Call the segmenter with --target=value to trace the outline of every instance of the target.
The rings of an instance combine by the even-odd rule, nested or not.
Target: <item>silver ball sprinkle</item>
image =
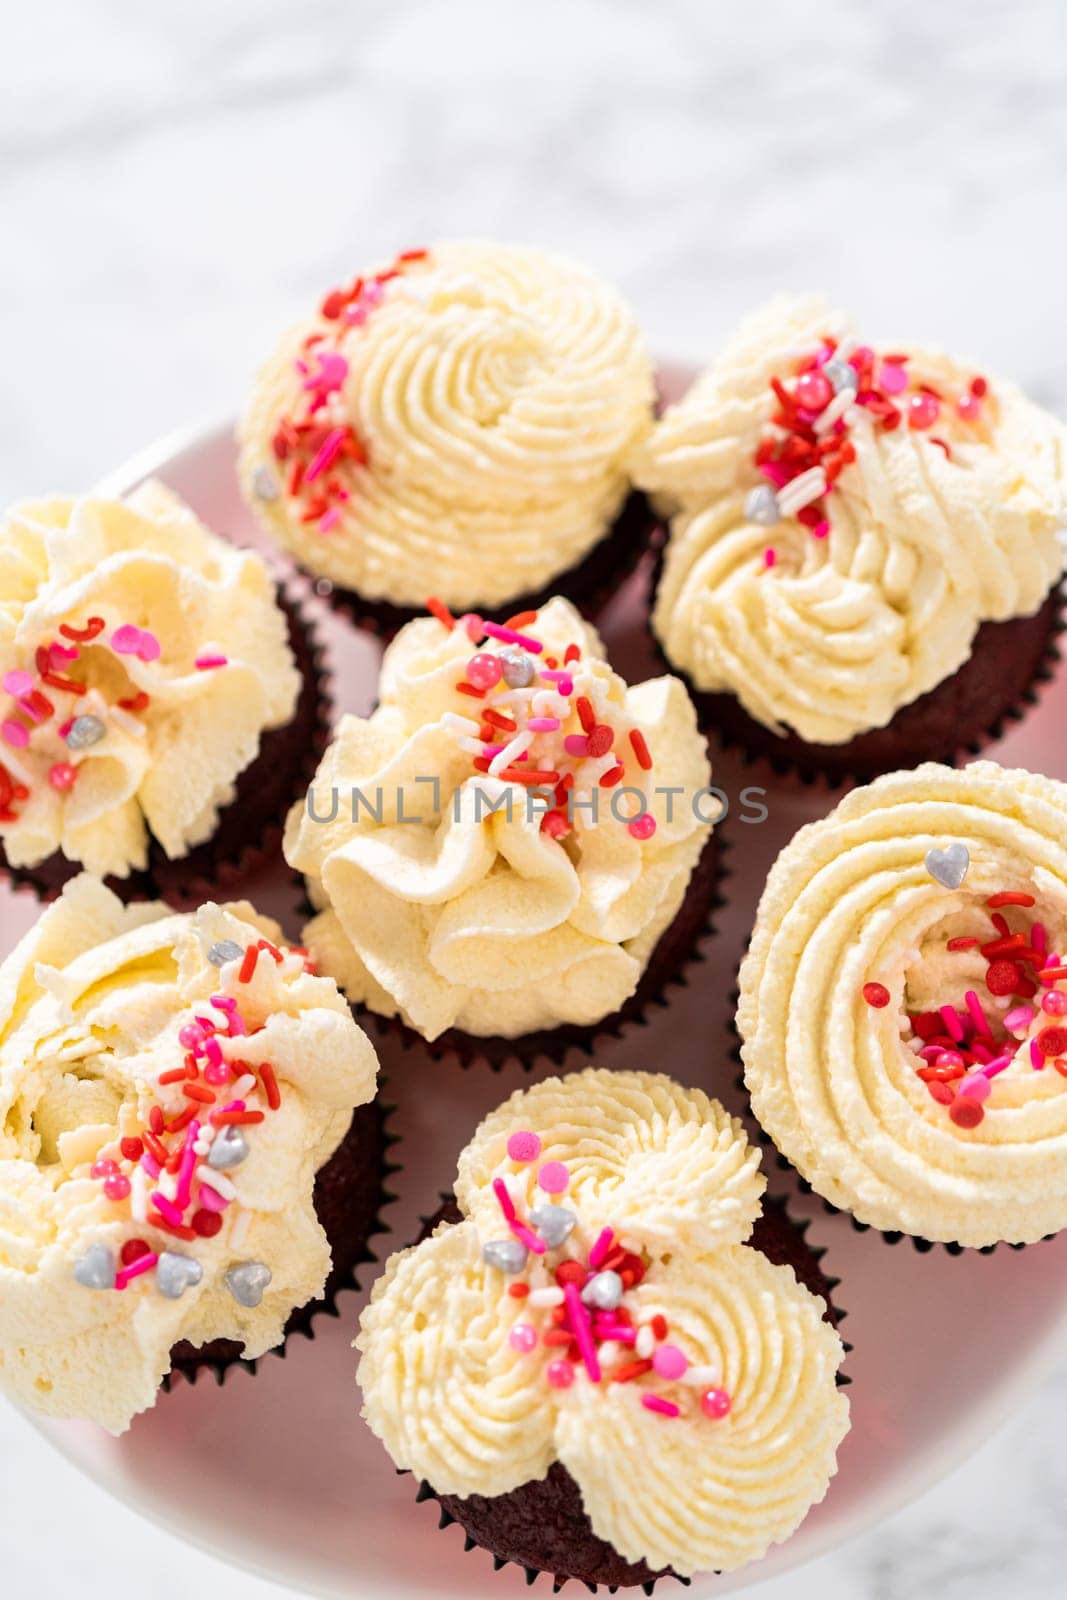
[[[114,1288],[116,1273],[114,1252],[106,1245],[99,1243],[91,1246],[74,1264],[73,1275],[77,1283],[84,1287],[96,1290]]]
[[[263,1262],[247,1261],[238,1264],[228,1270],[225,1275],[226,1286],[237,1303],[246,1308],[255,1309],[260,1305],[265,1291],[272,1280],[272,1272]]]
[[[615,1309],[621,1302],[624,1290],[622,1279],[616,1271],[606,1270],[598,1273],[588,1282],[581,1296],[583,1303],[605,1310]]]
[[[214,1170],[224,1172],[237,1167],[246,1159],[249,1153],[249,1146],[240,1129],[234,1126],[227,1126],[220,1130],[212,1142],[207,1158],[207,1165]]]
[[[768,484],[762,484],[747,493],[744,508],[745,516],[749,521],[761,526],[773,526],[781,521],[778,499],[774,489]]]
[[[517,648],[506,650],[500,654],[504,682],[509,688],[518,689],[528,687],[536,676],[537,670],[535,661],[527,652]]]
[[[88,748],[98,743],[107,736],[107,725],[99,718],[91,714],[84,714],[75,718],[65,737],[65,741],[70,749],[79,750]]]
[[[576,1214],[566,1208],[548,1203],[535,1206],[530,1213],[530,1221],[547,1247],[552,1250],[562,1245],[574,1230],[578,1220]]]
[[[483,1247],[482,1258],[485,1263],[496,1268],[509,1275],[515,1275],[523,1270],[527,1262],[528,1252],[526,1248],[518,1239],[509,1238],[488,1241]]]
[[[180,1299],[186,1289],[198,1285],[203,1278],[203,1268],[199,1262],[179,1252],[164,1251],[159,1257],[156,1269],[156,1288],[163,1297],[174,1300]]]
[[[925,866],[930,875],[945,888],[952,890],[959,888],[963,882],[970,865],[969,848],[957,840],[943,850],[934,848],[927,852],[925,859]]]
[[[821,371],[836,393],[846,389],[857,390],[858,386],[858,376],[855,369],[846,361],[835,358],[831,358],[822,366]]]
[[[274,473],[268,465],[260,465],[253,471],[252,482],[253,491],[258,498],[266,502],[272,502],[278,499],[280,494],[280,486]]]
[[[228,962],[242,959],[244,955],[244,949],[233,940],[225,940],[213,944],[207,955],[208,963],[220,968]]]

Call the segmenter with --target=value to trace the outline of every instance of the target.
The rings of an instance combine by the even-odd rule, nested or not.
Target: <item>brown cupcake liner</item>
[[[434,1500],[439,1508],[439,1530],[457,1524],[463,1528],[466,1553],[479,1548],[492,1557],[495,1572],[511,1564],[524,1572],[528,1586],[543,1574],[553,1578],[553,1593],[558,1594],[568,1581],[580,1582],[593,1594],[603,1587],[613,1594],[619,1589],[640,1588],[649,1596],[663,1577],[687,1586],[692,1582],[669,1569],[651,1570],[646,1563],[628,1563],[610,1544],[595,1535],[584,1509],[579,1486],[561,1463],[555,1462],[543,1480],[535,1480],[498,1497],[440,1495],[423,1479],[416,1492],[416,1503]],[[841,1280],[824,1272],[821,1264],[827,1249],[808,1245],[806,1237],[812,1221],[792,1218],[785,1197],[766,1196],[763,1211],[749,1242],[776,1264],[790,1265],[803,1285],[826,1301],[825,1318],[837,1329],[848,1315],[832,1299]],[[543,1565],[532,1565],[519,1548],[526,1540],[542,1538],[547,1527],[560,1542],[556,1556]],[[440,1222],[456,1223],[461,1215],[452,1195],[443,1195],[441,1208],[433,1218],[425,1219],[418,1242],[429,1235]],[[568,1542],[584,1552],[581,1572],[553,1570],[567,1561]],[[515,1528],[499,1529],[501,1510],[512,1519]],[[850,1385],[851,1377],[839,1370],[838,1387]],[[853,1346],[842,1340],[847,1357]]]
[[[732,693],[699,690],[682,670],[671,663],[652,627],[653,646],[666,668],[686,682],[703,732],[714,734],[723,748],[739,751],[749,765],[765,764],[777,775],[809,785],[822,783],[830,790],[869,782],[879,775],[934,760],[949,766],[963,766],[1005,735],[1038,701],[1041,687],[1052,679],[1062,654],[1059,639],[1067,627],[1063,587],[1056,586],[1033,617],[983,622],[975,635],[969,659],[950,677],[897,711],[885,728],[869,730],[840,745],[814,745],[791,732],[781,737],[752,717]],[[658,554],[652,586],[652,607],[662,574],[667,544]]]
[[[590,620],[598,615],[637,566],[651,542],[658,522],[646,497],[639,491],[631,492],[611,528],[577,565],[560,573],[535,593],[522,594],[495,609],[477,611],[488,620],[502,622],[524,610],[538,610],[556,595],[567,598]],[[388,643],[405,624],[425,615],[425,606],[403,606],[364,598],[358,592],[335,585],[331,580],[319,577],[304,567],[317,593],[356,626]]]
[[[315,1323],[322,1317],[339,1318],[338,1298],[343,1292],[360,1290],[359,1269],[381,1259],[369,1247],[369,1240],[389,1230],[382,1213],[398,1198],[387,1186],[387,1180],[402,1169],[389,1158],[389,1150],[400,1141],[389,1125],[394,1109],[377,1100],[356,1108],[348,1134],[315,1180],[315,1208],[331,1246],[333,1263],[321,1296],[294,1310],[286,1324],[283,1342],[264,1354],[284,1359],[290,1337],[299,1336],[312,1340],[316,1335]],[[179,1379],[194,1385],[202,1375],[210,1374],[220,1387],[230,1373],[241,1368],[254,1376],[263,1357],[245,1359],[241,1342],[221,1339],[196,1347],[183,1340],[171,1349],[172,1366],[161,1387],[169,1393]]]
[[[325,648],[294,584],[281,584],[277,600],[288,621],[289,640],[301,678],[301,688],[294,717],[286,726],[263,733],[258,756],[237,778],[235,799],[222,811],[213,837],[181,858],[169,860],[156,840],[150,839],[148,868],[123,878],[109,877],[105,883],[125,902],[160,898],[183,910],[228,891],[278,855],[287,811],[309,787],[330,738],[333,704]],[[82,867],[58,852],[32,868],[11,868],[0,840],[0,871],[14,887],[30,888],[43,904],[54,901],[68,882],[81,873]]]
[[[650,1010],[670,1007],[670,989],[688,987],[687,969],[707,959],[701,945],[715,932],[715,914],[727,903],[721,891],[730,874],[724,860],[730,846],[719,824],[714,828],[699,858],[678,915],[661,936],[633,995],[617,1011],[590,1027],[566,1024],[515,1038],[491,1035],[475,1036],[453,1027],[429,1042],[398,1016],[384,1017],[361,1005],[353,1005],[354,1016],[362,1026],[372,1021],[378,1029],[398,1039],[407,1051],[421,1050],[435,1062],[452,1059],[464,1068],[486,1066],[498,1073],[514,1061],[529,1072],[542,1060],[561,1068],[569,1051],[577,1051],[592,1059],[601,1040],[620,1040],[628,1028],[648,1026]]]

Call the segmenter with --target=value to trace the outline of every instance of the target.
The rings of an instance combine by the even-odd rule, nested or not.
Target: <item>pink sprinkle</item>
[[[509,1223],[516,1219],[516,1210],[507,1186],[501,1178],[493,1178],[492,1187],[505,1218]]]
[[[888,394],[895,394],[900,393],[907,388],[908,382],[907,374],[904,368],[898,365],[884,362],[879,369],[878,378],[880,387]]]
[[[153,1269],[158,1263],[159,1257],[157,1253],[148,1252],[129,1265],[118,1270],[115,1276],[114,1288],[120,1291],[124,1290],[129,1282],[139,1276]]]
[[[75,646],[66,646],[54,641],[49,647],[51,660],[55,663],[62,663],[75,661],[79,658],[80,652]]]
[[[570,697],[573,693],[573,678],[569,672],[559,669],[543,669],[539,675],[544,679],[554,683],[558,692],[565,698]]]
[[[561,1389],[570,1387],[574,1380],[574,1367],[568,1360],[556,1360],[549,1364],[546,1371],[547,1380],[552,1387]]]
[[[614,1239],[614,1231],[609,1227],[605,1227],[597,1238],[589,1252],[588,1260],[589,1268],[593,1271],[597,1271],[610,1252]]]
[[[545,1255],[546,1249],[545,1242],[523,1223],[514,1217],[509,1220],[509,1227],[514,1235],[528,1250],[537,1255]]]
[[[918,1055],[928,1063],[936,1062],[938,1056],[943,1053],[943,1047],[940,1045],[931,1044],[923,1046]]]
[[[983,1074],[987,1079],[995,1076],[1004,1071],[1011,1063],[1013,1057],[1005,1053],[983,1066]]]
[[[602,1375],[591,1331],[589,1313],[582,1303],[577,1286],[572,1282],[568,1282],[563,1286],[565,1302],[569,1318],[570,1326],[589,1377],[593,1383],[600,1383]]]
[[[159,1178],[162,1169],[157,1160],[146,1150],[140,1158],[140,1166],[148,1175],[153,1181]]]
[[[0,726],[0,730],[6,743],[12,747],[18,749],[25,748],[29,741],[29,730],[21,723],[12,719],[7,719]]]
[[[815,524],[811,531],[813,536],[818,539],[825,539],[828,535],[830,531],[830,525],[828,520],[824,519]]]
[[[777,559],[777,553],[775,547],[769,547],[765,549],[763,559],[765,568],[771,569],[776,565]]]
[[[151,1200],[163,1218],[174,1226],[182,1226],[183,1212],[160,1191],[156,1190],[151,1195]]]
[[[326,438],[309,464],[306,471],[304,481],[310,482],[331,466],[344,444],[346,436],[345,429],[334,429]]]
[[[207,653],[196,657],[194,664],[197,670],[206,671],[225,667],[229,664],[226,656],[220,653]]]
[[[217,1213],[222,1213],[230,1203],[206,1183],[201,1183],[198,1190],[198,1203],[203,1209]]]
[[[527,723],[527,730],[537,733],[546,732],[552,732],[558,730],[561,724],[558,718],[552,717],[539,717],[529,719]]]
[[[495,623],[487,621],[482,623],[482,631],[486,635],[506,643],[518,646],[534,654],[539,654],[543,652],[543,646],[541,642],[529,636]]]
[[[680,1416],[680,1408],[674,1403],[653,1394],[643,1394],[642,1399],[642,1405],[648,1410],[670,1418],[674,1418]]]
[[[14,698],[18,699],[29,693],[34,688],[34,679],[28,672],[13,669],[4,675],[3,686],[6,692]]]
[[[940,1014],[945,1025],[946,1030],[955,1041],[962,1042],[965,1036],[963,1028],[955,1008],[949,1005],[940,1007]]]
[[[1029,1047],[1031,1062],[1034,1069],[1038,1071],[1044,1070],[1046,1062],[1046,1058],[1041,1050],[1037,1039],[1031,1039]]]
[[[516,1162],[526,1164],[536,1160],[541,1152],[542,1142],[538,1135],[528,1130],[522,1130],[511,1134],[507,1144],[507,1153],[510,1159]]]
[[[247,1109],[245,1100],[235,1100],[220,1108],[222,1112],[238,1111],[242,1112]]]
[[[596,1326],[597,1335],[602,1340],[610,1340],[627,1345],[635,1345],[637,1336],[636,1330],[621,1324],[602,1323],[598,1320]]]
[[[1040,922],[1035,922],[1031,925],[1030,936],[1031,947],[1043,957],[1047,949],[1047,931],[1044,924]]]
[[[193,1022],[185,1024],[180,1030],[178,1036],[178,1041],[184,1050],[198,1051],[202,1048],[205,1030],[202,1022],[198,1019]]]
[[[959,1085],[958,1090],[959,1095],[975,1099],[981,1102],[989,1098],[991,1087],[989,1079],[983,1071],[976,1071],[965,1077]]]
[[[214,1066],[220,1066],[223,1062],[221,1048],[218,1038],[213,1035],[204,1040],[203,1052],[208,1061]]]
[[[684,1353],[678,1346],[671,1344],[661,1344],[652,1357],[654,1371],[662,1378],[672,1381],[680,1379],[688,1369],[689,1363]]]
[[[320,518],[317,525],[320,532],[327,533],[337,525],[341,517],[341,512],[339,506],[335,505],[328,508]]]
[[[657,830],[657,824],[655,818],[649,813],[645,812],[631,819],[628,824],[628,832],[637,840],[643,842],[651,838]]]
[[[317,353],[318,366],[316,371],[308,377],[303,386],[305,391],[316,391],[323,395],[334,392],[342,386],[348,374],[349,368],[346,358],[337,352],[328,351]]]
[[[200,1132],[200,1123],[194,1119],[187,1127],[185,1143],[177,1177],[175,1203],[180,1212],[184,1212],[190,1200],[192,1175],[196,1163],[195,1142]]]
[[[483,744],[483,755],[491,760],[497,755],[501,753],[505,747],[503,744]]]
[[[537,1330],[530,1323],[516,1323],[509,1333],[509,1343],[512,1348],[521,1353],[528,1353],[535,1349],[538,1342]]]
[[[976,1030],[980,1035],[990,1035],[990,1025],[977,995],[974,991],[967,991],[965,995],[965,1002]],[[941,1014],[944,1015],[944,1008]]]
[[[566,753],[579,759],[585,758],[587,751],[587,736],[578,734],[572,734],[565,737],[564,746]]]
[[[993,1053],[985,1046],[976,1041],[972,1041],[970,1048],[972,1054],[983,1064],[987,1064],[993,1061]]]
[[[1025,1005],[1021,1005],[1008,1013],[1004,1019],[1004,1025],[1010,1031],[1027,1028],[1034,1019],[1036,1014],[1032,1007]]]
[[[557,1194],[565,1192],[569,1185],[570,1175],[566,1166],[559,1162],[550,1162],[543,1165],[538,1171],[538,1183],[543,1191],[550,1194]]]

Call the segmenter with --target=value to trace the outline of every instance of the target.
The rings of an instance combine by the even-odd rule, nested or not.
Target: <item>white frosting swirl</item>
[[[439,1494],[497,1496],[544,1476],[556,1459],[575,1477],[593,1530],[625,1557],[686,1575],[701,1569],[735,1570],[790,1534],[827,1489],[848,1420],[848,1402],[834,1382],[844,1352],[818,1298],[743,1242],[758,1212],[763,1181],[741,1125],[705,1096],[653,1074],[590,1070],[518,1093],[482,1124],[461,1157],[457,1199],[466,1219],[391,1259],[361,1320],[359,1377],[366,1419],[398,1466],[426,1478]],[[545,1373],[559,1348],[510,1338],[516,1328],[551,1329],[548,1310],[507,1293],[508,1278],[482,1258],[482,1245],[502,1228],[491,1181],[504,1181],[521,1219],[539,1198],[536,1175],[548,1161],[565,1163],[572,1183],[556,1200],[577,1218],[562,1255],[584,1263],[605,1225],[646,1263],[644,1277],[625,1292],[622,1305],[639,1331],[663,1316],[670,1341],[687,1359],[691,1384],[645,1372],[624,1383],[611,1381],[608,1346],[603,1344],[604,1378],[594,1383],[580,1365],[566,1386],[552,1386]],[[537,1134],[542,1147],[531,1165],[508,1158],[509,1133]],[[559,1255],[552,1250],[522,1271],[532,1292],[552,1280]],[[714,1421],[701,1408],[702,1387],[714,1384],[731,1398],[729,1416]],[[678,1408],[677,1415],[658,1415],[642,1402],[657,1395]]]
[[[246,904],[202,907],[195,915],[176,915],[160,904],[124,907],[97,879],[76,878],[0,968],[0,1389],[19,1403],[52,1416],[91,1419],[117,1434],[154,1401],[175,1343],[236,1339],[252,1358],[280,1343],[289,1313],[321,1293],[330,1267],[330,1249],[313,1207],[314,1178],[346,1134],[354,1107],[374,1098],[377,1069],[375,1054],[332,982],[309,974],[301,956],[261,954],[250,982],[240,983],[239,962],[213,965],[207,953],[224,941],[244,948],[264,937],[277,945],[280,930]],[[171,1120],[189,1104],[179,1083],[158,1083],[186,1057],[177,1033],[196,1014],[211,1014],[213,995],[235,997],[249,1035],[219,1038],[224,1060],[273,1067],[281,1104],[271,1110],[261,1081],[242,1091],[243,1104],[265,1120],[245,1128],[248,1156],[231,1169],[201,1165],[197,1171],[228,1200],[220,1232],[186,1242],[154,1225],[149,1191],[169,1186],[123,1155],[120,1140],[143,1134],[155,1105]],[[76,1264],[103,1250],[118,1267],[124,1243],[142,1238],[153,1252],[175,1251],[201,1274],[177,1299],[164,1296],[156,1270],[136,1276],[123,1291],[85,1286],[73,1276]],[[271,1280],[257,1307],[239,1302],[226,1286],[227,1270],[248,1261],[267,1266]],[[109,1198],[91,1169],[99,1159],[112,1160],[131,1186],[126,1199]],[[220,1137],[199,1101],[204,1139]]]
[[[497,606],[540,589],[576,563],[606,534],[629,489],[623,459],[652,425],[653,371],[634,317],[620,297],[594,273],[538,250],[477,241],[442,242],[383,286],[357,323],[313,317],[291,330],[261,372],[240,431],[243,490],[268,530],[311,570],[372,599],[419,606],[433,593],[452,606]],[[342,459],[332,470],[348,497],[334,501],[340,515],[323,531],[315,514],[301,520],[323,490],[321,476],[294,496],[287,491],[293,462],[277,463],[272,444],[282,420],[304,416],[307,377],[296,366],[329,348],[344,358],[344,382],[315,415],[316,424],[352,429],[366,460]],[[329,343],[305,347],[314,335]]]
[[[146,866],[150,834],[171,858],[180,858],[212,835],[221,809],[234,799],[236,780],[258,753],[262,733],[292,719],[300,683],[288,643],[287,624],[263,561],[254,552],[238,550],[209,531],[175,495],[158,483],[145,483],[124,501],[87,497],[74,501],[57,498],[15,506],[3,527],[0,588],[0,785],[26,794],[0,807],[0,835],[10,865],[30,868],[58,851],[100,876],[125,876]],[[61,629],[83,630],[93,618],[103,625],[89,642],[74,643]],[[129,631],[149,636],[142,654],[113,642]],[[29,679],[44,705],[10,693],[19,678]],[[80,717],[95,725],[93,743],[78,743]],[[56,683],[42,678],[40,652],[49,653]],[[69,783],[53,781],[56,767],[76,769]],[[65,680],[88,687],[83,694],[61,687]]]
[[[843,471],[826,502],[830,534],[817,539],[795,519],[761,527],[746,515],[746,494],[761,482],[754,456],[777,405],[770,378],[789,379],[796,361],[817,351],[824,337],[855,342],[848,320],[818,300],[780,297],[743,323],[718,360],[668,412],[635,458],[634,478],[657,495],[672,516],[671,536],[652,621],[671,661],[701,690],[732,692],[754,718],[775,731],[792,730],[813,743],[836,744],[889,722],[896,711],[947,678],[967,660],[980,623],[1034,614],[1061,575],[1064,558],[1057,534],[1065,519],[1065,435],[1062,426],[1009,384],[994,380],[975,420],[958,417],[949,397],[967,392],[972,373],[937,350],[912,350],[907,369],[914,387],[926,382],[945,397],[936,428],[883,430],[864,406],[854,405],[844,414],[857,460]],[[771,571],[764,561],[769,545],[777,558]]]
[[[852,792],[828,817],[801,830],[779,858],[768,879],[742,974],[738,1023],[754,1113],[782,1153],[822,1196],[875,1227],[968,1246],[1034,1241],[1067,1225],[1067,1080],[1051,1067],[1034,1071],[1026,1035],[1008,1070],[996,1074],[980,1125],[959,1127],[917,1074],[923,1064],[911,1047],[911,1016],[959,1003],[970,988],[1004,1029],[1000,1013],[1014,1003],[986,989],[981,944],[998,938],[987,900],[1003,891],[1032,896],[1052,954],[1067,950],[1067,786],[1043,777],[981,761],[959,772],[933,764],[888,776]],[[927,852],[964,845],[971,862],[959,889],[946,889],[925,866]],[[872,1006],[862,992],[869,982],[886,987],[888,1004]],[[979,941],[948,952],[949,938]]]
[[[547,679],[499,700],[523,718],[532,709],[561,723],[557,734],[539,736],[539,750],[561,753],[565,738],[582,733],[575,704],[586,696],[600,721],[615,728],[614,753],[579,765],[571,835],[560,841],[541,829],[541,810],[527,805],[523,786],[476,772],[472,753],[483,747],[452,725],[480,705],[456,689],[476,648],[464,626],[449,632],[436,620],[416,621],[403,629],[385,656],[378,709],[368,718],[344,717],[304,804],[290,814],[285,841],[286,859],[306,876],[319,914],[305,931],[306,944],[351,997],[385,1016],[398,1015],[429,1040],[455,1025],[472,1034],[515,1036],[564,1023],[592,1024],[618,1009],[633,993],[659,938],[676,915],[718,809],[708,792],[710,769],[691,703],[680,681],[666,677],[628,689],[604,661],[602,644],[568,603],[550,601],[529,628],[559,662],[571,645],[583,653],[571,669],[574,693],[565,699]],[[651,838],[633,836],[623,807],[640,805],[657,824]],[[655,767],[643,773],[630,750],[630,732],[644,733]],[[615,759],[626,767],[618,789],[600,788],[599,778]],[[488,639],[480,651],[497,656],[508,646]]]

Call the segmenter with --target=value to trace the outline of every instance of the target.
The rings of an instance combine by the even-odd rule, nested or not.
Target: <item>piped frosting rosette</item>
[[[538,250],[476,241],[451,241],[400,256],[391,266],[326,296],[317,314],[293,327],[262,370],[242,424],[240,471],[245,494],[268,530],[311,570],[368,599],[412,606],[434,591],[451,605],[494,607],[539,590],[578,561],[606,534],[629,489],[623,458],[651,427],[654,390],[651,364],[633,314],[614,290],[589,270]]]
[[[278,928],[247,905],[206,905],[194,915],[174,915],[161,905],[124,906],[95,879],[75,879],[0,969],[0,1389],[21,1404],[52,1416],[91,1419],[117,1434],[154,1401],[176,1343],[238,1339],[252,1359],[281,1342],[289,1313],[320,1295],[330,1267],[330,1249],[313,1207],[314,1178],[346,1134],[354,1108],[374,1098],[377,1058],[333,983],[309,972],[304,956],[281,945]]]
[[[406,626],[385,655],[378,708],[369,718],[344,717],[307,797],[290,815],[284,849],[291,866],[304,873],[318,913],[303,936],[318,961],[357,1003],[402,1020],[430,1041],[448,1029],[510,1038],[566,1023],[593,1024],[614,1012],[632,995],[662,933],[673,922],[720,807],[711,791],[706,748],[683,684],[669,676],[629,688],[607,665],[599,639],[567,602],[556,599],[512,629],[441,614]]]
[[[145,483],[126,499],[52,499],[15,506],[4,525],[0,563],[0,834],[9,865],[30,868],[58,852],[99,875],[123,877],[147,865],[150,834],[171,858],[182,857],[213,834],[220,810],[234,799],[236,778],[255,760],[263,733],[292,719],[300,684],[272,582],[259,555],[236,549],[210,532],[177,497],[158,483]]]
[[[779,1150],[823,1197],[874,1227],[972,1247],[1037,1240],[1067,1224],[1067,830],[1067,786],[1043,777],[981,761],[959,772],[935,765],[890,775],[851,793],[826,819],[803,828],[779,858],[769,877],[742,972],[738,1023],[754,1113]]]
[[[365,1417],[399,1467],[412,1470],[442,1495],[504,1495],[562,1463],[576,1482],[594,1531],[628,1560],[686,1575],[701,1569],[734,1570],[788,1536],[826,1491],[848,1423],[848,1402],[834,1382],[844,1349],[818,1298],[745,1242],[759,1213],[764,1181],[741,1125],[700,1091],[683,1089],[663,1075],[594,1069],[517,1093],[484,1121],[460,1157],[456,1199],[465,1219],[391,1259],[362,1319],[358,1346]]]
[[[980,623],[1034,615],[1063,572],[1063,554],[1057,534],[1065,522],[1065,434],[1062,425],[1005,382],[992,383],[935,349],[877,352],[859,342],[848,319],[818,300],[780,297],[744,322],[716,362],[666,414],[635,458],[634,475],[673,518],[652,622],[669,658],[700,690],[735,694],[751,716],[774,731],[792,730],[813,744],[839,744],[890,721],[895,712],[950,676],[967,660]]]

